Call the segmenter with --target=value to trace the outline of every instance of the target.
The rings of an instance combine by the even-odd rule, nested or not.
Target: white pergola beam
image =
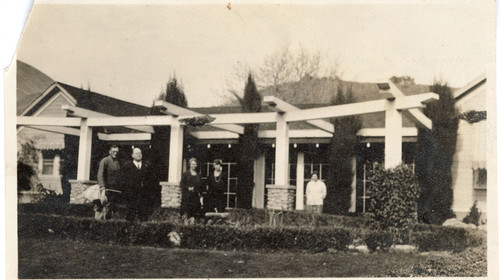
[[[80,130],[75,128],[62,126],[61,127],[51,126],[25,126],[27,127],[43,131],[51,132],[55,133],[64,134],[76,136],[80,136]]]
[[[77,118],[55,117],[35,117],[17,116],[17,125],[34,126],[63,126],[76,127],[80,127],[81,123],[81,118]]]
[[[241,124],[264,123],[275,123],[276,121],[277,113],[271,112],[267,112],[263,113],[243,113],[221,114],[215,114],[209,115],[216,119],[210,125],[219,124],[235,124],[233,123]]]
[[[190,133],[191,135],[198,139],[239,139],[239,134],[228,131],[194,131]]]
[[[238,134],[225,131],[194,131],[190,134],[199,139],[207,140],[214,139],[238,139]],[[328,138],[332,136],[330,134],[319,129],[300,129],[298,130],[289,130],[289,138]],[[358,131],[357,135],[364,137],[384,137],[386,134],[384,128],[363,128]],[[276,130],[261,130],[257,133],[259,138],[269,139],[276,138]],[[413,137],[417,136],[418,132],[417,128],[413,127],[404,127],[401,129],[403,137]]]
[[[427,117],[423,112],[418,109],[409,109],[405,115],[414,122],[417,126],[424,127],[428,129],[432,129],[432,120]]]
[[[264,96],[263,101],[266,104],[273,110],[277,112],[285,112],[300,111],[301,109],[278,98],[273,96]],[[334,133],[334,126],[332,123],[322,120],[310,120],[306,122],[320,129],[330,133]]]
[[[416,109],[409,109],[408,112],[410,116],[409,116],[417,125],[427,127],[425,128],[432,129],[432,120],[423,114],[420,110]],[[404,94],[392,81],[388,80],[387,82],[390,88],[389,90],[383,90],[383,92],[387,92],[391,94],[393,96],[397,98],[406,96]],[[438,95],[434,93],[433,100],[439,99]],[[423,103],[430,100],[423,100],[425,101],[420,101]]]
[[[151,134],[147,133],[113,133],[109,134],[103,133],[99,133],[97,134],[99,139],[105,141],[147,141],[151,140]]]
[[[62,109],[70,112],[75,116],[85,118],[109,118],[116,117],[111,115],[110,115],[90,110],[75,106],[66,105],[62,105],[61,107]],[[150,126],[146,126],[146,125],[130,127],[124,125],[125,127],[144,132],[150,133],[154,133],[154,129]]]
[[[203,114],[198,113],[192,110],[184,108],[168,102],[161,100],[154,100],[154,106],[162,107],[165,108],[164,113],[175,116],[184,116],[188,115],[193,116],[202,116]],[[224,130],[240,134],[244,134],[244,127],[236,124],[214,124],[210,123],[206,125],[215,127]]]
[[[385,100],[378,100],[374,101],[370,101],[347,104],[330,106],[300,110],[301,111],[287,112],[287,121],[291,122],[298,121],[302,121],[309,120],[330,118],[341,117],[364,114],[379,112],[385,111]]]
[[[395,102],[395,108],[398,110],[406,110],[416,108],[421,108],[426,106],[424,105],[434,100],[438,100],[439,99],[439,95],[435,93],[423,93],[421,94],[414,95],[408,96],[396,97]]]
[[[386,110],[386,100],[382,99],[382,100],[367,101],[347,104],[328,106],[319,108],[306,109],[298,111],[288,112],[286,119],[289,122],[311,120],[316,119],[333,118],[381,112]],[[408,109],[424,107],[424,103],[428,102],[432,100],[438,99],[438,95],[434,93],[426,93],[410,96],[400,97],[396,98],[394,108],[398,110],[408,110]]]
[[[385,128],[363,128],[358,131],[357,135],[359,136],[366,137],[383,137],[386,135]],[[401,127],[402,136],[408,137],[412,137],[417,136],[418,132],[417,128],[413,127],[403,127],[402,129]]]
[[[150,126],[171,126],[173,117],[171,116],[137,116],[135,117],[120,117],[98,118],[88,118],[88,125],[92,127],[115,126],[123,126],[130,127],[134,129],[136,127],[140,127],[145,125]]]

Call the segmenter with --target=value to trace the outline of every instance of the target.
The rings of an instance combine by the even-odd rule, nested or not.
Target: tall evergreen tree
[[[445,220],[455,216],[451,209],[453,201],[452,178],[451,169],[453,162],[453,156],[455,152],[458,126],[458,112],[455,107],[455,101],[451,89],[446,83],[440,82],[435,82],[430,90],[439,95],[439,100],[433,102],[427,105],[423,113],[432,120],[433,126],[432,130],[423,128],[419,128],[418,132],[417,147],[417,153],[415,161],[415,171],[418,178],[421,189],[421,194],[418,200],[418,215],[419,221],[434,224],[442,224]]]
[[[166,181],[168,180],[168,167],[170,140],[170,126],[154,126],[154,133],[151,138],[151,155],[150,160],[155,169],[156,178],[154,178],[155,182]],[[167,83],[166,88],[160,92],[158,100],[163,100],[176,105],[186,108],[187,106],[187,101],[181,84],[179,84],[174,74],[174,77],[171,77]],[[157,206],[161,203],[160,199],[161,195],[160,194],[161,190],[159,188],[151,195],[153,203]],[[152,107],[150,111],[150,115],[162,115],[163,108],[156,107]]]
[[[241,144],[240,155],[238,158],[238,182],[237,199],[239,208],[250,209],[252,206],[252,197],[254,184],[253,179],[254,160],[258,157],[259,150],[258,135],[259,124],[246,124],[244,127],[244,134],[240,136],[239,143]],[[247,82],[245,86],[243,99],[242,100],[242,112],[246,113],[253,112],[260,112],[262,98],[258,91],[251,74],[249,74]]]
[[[353,179],[353,168],[352,159],[356,154],[356,146],[358,142],[357,135],[358,130],[363,126],[359,116],[347,116],[349,117],[336,118],[332,120],[335,130],[329,148],[329,174],[327,182],[327,195],[324,202],[324,212],[341,215],[345,214],[349,211],[352,190],[351,186]],[[339,82],[337,93],[332,100],[332,105],[340,105],[354,102],[352,87],[349,87],[347,93],[345,94],[342,86]]]

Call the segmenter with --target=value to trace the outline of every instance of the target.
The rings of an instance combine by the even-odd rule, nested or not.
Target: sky
[[[201,5],[158,5],[156,1],[146,5],[88,5],[38,4],[33,7],[18,47],[18,59],[37,68],[55,80],[104,94],[149,107],[173,74],[182,82],[190,107],[204,107],[220,104],[228,97],[226,80],[235,80],[235,64],[247,64],[258,70],[265,57],[286,46],[296,50],[299,46],[311,52],[320,51],[326,68],[335,61],[339,61],[344,81],[375,82],[394,76],[407,75],[414,77],[417,83],[430,84],[435,79],[442,79],[454,87],[461,87],[494,66],[495,38],[495,1],[440,2],[432,1],[416,1],[403,4],[381,4],[322,2],[328,4],[279,4],[252,5],[236,2],[228,10],[227,2],[219,1]]]

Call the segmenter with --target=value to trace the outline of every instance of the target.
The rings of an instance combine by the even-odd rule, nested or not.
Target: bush
[[[463,222],[467,224],[473,224],[477,226],[479,225],[479,222],[481,214],[478,209],[477,206],[477,201],[475,201],[472,206],[469,213],[465,218],[464,216]]]
[[[387,230],[391,228],[395,228],[399,230],[404,230],[409,228],[417,222],[417,200],[419,193],[419,187],[415,176],[410,168],[404,165],[400,165],[392,169],[385,170],[381,164],[374,163],[372,172],[368,178],[372,182],[368,190],[371,198],[370,203],[370,209],[372,212],[372,225],[374,229]]]
[[[229,250],[293,250],[313,252],[321,252],[331,248],[337,250],[346,250],[352,239],[349,230],[344,228],[276,227],[261,226],[251,227],[210,226],[198,225],[176,225],[169,223],[159,223],[151,222],[143,224],[135,224],[120,220],[98,221],[91,218],[79,218],[54,215],[18,213],[18,236],[23,237],[44,236],[54,234],[63,238],[90,240],[107,243],[115,243],[127,245],[135,245],[169,247],[174,246],[169,239],[169,233],[176,230],[181,236],[181,248],[202,249],[207,248]]]
[[[439,230],[429,231],[414,232],[415,243],[418,247],[420,251],[439,250],[450,250],[458,252],[462,251],[468,247],[475,247],[481,245],[484,240],[482,236],[474,229],[457,228],[447,227],[439,227]]]

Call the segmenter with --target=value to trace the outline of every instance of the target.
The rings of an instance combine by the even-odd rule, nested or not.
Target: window
[[[53,175],[54,163],[54,159],[43,159],[42,174],[45,175]]]
[[[487,187],[487,170],[484,168],[476,168],[478,169],[473,169],[473,187],[476,189],[486,189]]]

